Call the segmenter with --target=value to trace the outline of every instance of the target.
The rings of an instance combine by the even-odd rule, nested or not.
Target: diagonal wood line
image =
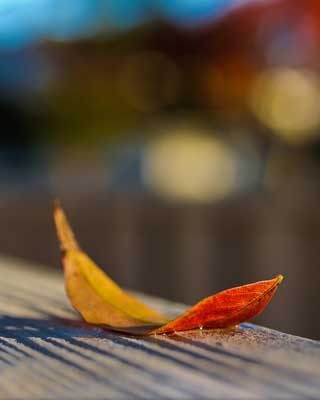
[[[30,296],[33,298],[41,298],[41,300],[45,300],[53,305],[55,305],[59,307],[66,307],[68,303],[64,300],[57,300],[57,298],[53,295],[48,295],[48,290],[50,287],[43,294],[43,290],[38,290],[39,288],[37,286],[32,288],[32,289],[28,287],[28,288],[24,285],[16,285],[11,283],[13,282],[6,282],[5,284],[5,288],[0,288],[2,293],[3,289],[8,291],[8,289],[12,292],[16,293],[18,292],[25,295]]]
[[[184,360],[178,358],[173,355],[164,354],[157,350],[147,347],[143,342],[143,340],[138,340],[134,342],[126,337],[122,337],[118,335],[111,335],[107,338],[116,344],[128,348],[128,347],[137,350],[142,353],[146,353],[150,356],[154,356],[163,360],[168,364],[173,363],[182,368],[186,370],[189,370],[198,374],[202,377],[205,376],[210,379],[212,384],[215,381],[220,383],[222,382],[227,383],[233,385],[237,390],[240,386],[223,375],[217,372],[213,373],[209,373],[204,369],[198,367],[191,363]]]
[[[50,350],[43,346],[28,338],[23,338],[18,335],[16,335],[17,342],[22,344],[41,354],[60,362],[67,366],[77,370],[89,376],[98,382],[106,383],[111,386],[117,386],[107,377],[103,377],[84,367],[79,365],[73,361],[69,360],[62,356],[54,353]],[[118,391],[123,392],[123,394],[129,395],[133,393],[129,391],[122,386],[118,386],[117,389]]]
[[[170,352],[163,353],[157,352],[158,356],[159,354],[166,359],[168,358],[177,362],[183,362],[185,366],[193,367],[194,365],[184,360],[180,360],[173,355],[174,353],[178,353],[189,356],[193,359],[203,360],[212,363],[213,361],[215,365],[224,368],[224,371],[218,372],[217,370],[213,371],[207,369],[208,365],[204,367],[199,367],[199,366],[192,368],[211,378],[215,377],[219,380],[224,380],[228,383],[237,387],[244,387],[244,389],[248,389],[247,384],[245,387],[240,380],[236,381],[230,377],[226,378],[226,376],[229,376],[228,371],[236,372],[240,379],[247,378],[249,375],[244,367],[244,366],[237,367],[229,364],[224,361],[219,360],[212,358],[207,357],[202,355],[202,354],[187,350],[171,343],[165,343],[164,341],[159,345],[159,339],[155,339],[153,340],[148,340],[148,342],[159,347],[161,349],[166,348]],[[285,393],[292,392],[294,395],[296,392],[291,390],[285,385],[277,385],[278,389]],[[255,383],[259,383],[261,385],[270,392],[270,381],[265,382],[263,381],[255,381]],[[146,351],[151,351],[148,347],[143,350]],[[136,340],[131,338],[127,340]],[[142,346],[144,344],[138,343]],[[276,389],[273,386],[272,389]]]
[[[247,357],[246,356],[246,361],[249,362],[256,362],[256,361]],[[179,363],[179,360],[175,359],[175,361],[171,356],[171,361],[174,361]],[[185,367],[189,367],[190,368],[190,363],[189,366],[186,363],[182,365]],[[199,357],[198,353],[193,352],[193,356],[194,355],[198,354],[196,355]],[[216,376],[217,379],[221,378],[221,373],[219,377],[219,375]],[[283,390],[283,384],[282,386],[278,388]],[[229,383],[233,383],[233,384],[235,383],[229,380],[228,381]],[[202,369],[197,368],[198,371],[201,371],[201,370]],[[191,368],[194,368],[193,364],[192,366],[191,364]],[[200,345],[205,346],[204,344],[200,344]],[[16,296],[10,296],[13,297],[18,297]],[[206,371],[202,371],[203,373],[204,372]],[[21,298],[20,301],[22,301]],[[31,306],[34,307],[34,305]],[[217,351],[216,349],[215,351]],[[191,354],[190,352],[189,354]],[[181,363],[181,360],[180,361]],[[211,376],[212,378],[212,375]]]
[[[91,378],[98,382],[106,383],[111,386],[117,387],[117,389],[127,395],[131,394],[133,393],[122,386],[124,385],[118,385],[113,381],[111,381],[108,377],[99,375],[86,367],[82,366],[75,362],[68,359],[61,355],[55,353],[43,346],[29,339],[25,339],[24,344],[36,350],[41,353],[53,358],[67,366],[75,369],[87,375]]]
[[[59,311],[68,312],[70,315],[73,314],[73,310],[66,305],[61,307],[61,303],[57,308],[54,303],[55,302],[50,301],[45,303],[41,297],[39,300],[39,296],[30,294],[24,297],[20,290],[14,290],[10,291],[1,289],[0,296],[6,301],[9,299],[14,300],[18,304],[19,304],[26,309],[32,309],[33,306],[34,311],[38,311],[42,314],[49,314],[47,310],[43,307],[46,305],[56,309]],[[43,306],[39,308],[39,302]]]
[[[23,344],[28,346],[36,350],[40,351],[39,345],[33,342],[28,338],[22,338],[17,334],[12,335],[19,341]],[[103,350],[103,354],[121,361],[123,363],[139,369],[145,371],[141,366],[137,364],[131,363],[127,360],[123,358],[120,358],[117,356]],[[91,351],[96,349],[93,346],[85,345],[80,342],[77,342],[75,339],[69,338],[70,343],[72,343],[78,346],[85,347],[89,348]],[[53,353],[48,353],[46,348],[44,351],[46,352],[48,356],[52,356],[54,354],[54,358],[58,359],[60,361],[69,363],[69,360],[62,360],[60,356]],[[43,340],[47,340],[46,335],[53,332],[43,330],[43,332],[40,336]],[[155,394],[146,387],[144,387],[146,393],[147,391],[150,396]],[[65,340],[68,339],[65,335],[57,335]],[[71,365],[76,368],[83,368],[75,364]],[[93,375],[90,370],[86,370],[83,372],[87,372],[92,375]],[[103,378],[104,382],[106,380],[104,376]],[[132,391],[129,393],[133,394]]]
[[[111,353],[104,350],[98,349],[95,347],[88,344],[86,344],[63,334],[56,334],[56,336],[68,341],[70,343],[82,348],[85,348],[96,353],[102,354],[107,356],[110,357]],[[117,356],[117,359],[122,361],[124,364],[128,365],[129,361],[127,359]],[[135,363],[133,364],[129,364],[135,368],[141,369],[141,366]],[[42,339],[47,334],[45,332],[41,335]],[[146,370],[142,368],[142,371],[147,372]],[[159,373],[157,377],[158,379],[159,377]],[[49,334],[52,332],[48,332]]]
[[[15,364],[13,362],[5,358],[0,355],[0,362],[2,362],[4,364],[12,366]]]
[[[15,346],[9,347],[11,346],[6,346],[8,345],[4,341],[0,339],[0,351],[1,353],[6,355],[10,357],[15,359],[16,360],[21,360],[22,358],[21,352],[20,355],[14,353],[16,352]],[[28,355],[26,352],[25,355],[26,353],[28,357]]]
[[[148,393],[143,389],[159,380],[162,385],[169,385],[181,396],[199,398],[199,394],[218,398],[225,388],[229,388],[226,394],[229,398],[236,394],[238,389],[243,388],[241,379],[248,393],[262,394],[261,389],[265,388],[269,396],[288,395],[302,397],[319,398],[313,394],[320,386],[318,369],[308,371],[299,365],[294,365],[290,368],[289,360],[301,360],[301,363],[310,361],[311,365],[316,365],[313,354],[319,354],[320,344],[299,338],[293,339],[287,335],[265,330],[266,339],[274,338],[278,347],[283,341],[288,349],[287,365],[283,364],[278,355],[274,363],[271,356],[268,360],[259,359],[269,350],[264,350],[258,358],[247,354],[240,353],[196,340],[184,338],[177,341],[173,337],[140,339],[104,332],[75,321],[71,324],[66,320],[57,318],[53,320],[55,308],[58,312],[71,312],[64,301],[56,300],[61,298],[57,280],[44,286],[40,285],[41,280],[28,279],[29,286],[25,288],[25,282],[21,280],[21,285],[3,281],[0,285],[0,297],[3,304],[10,302],[23,312],[39,313],[38,319],[0,317],[0,360],[1,370],[9,371],[21,362],[17,358],[28,360],[27,366],[28,378],[38,373],[39,379],[43,378],[42,387],[53,394],[56,389],[60,394],[71,386],[81,396],[87,389],[98,395],[104,393],[103,388],[108,388],[109,380],[115,385],[110,390],[124,397],[141,396],[151,398],[160,393],[154,386]],[[122,384],[121,379],[121,365],[136,374],[143,383],[134,387],[126,374]],[[125,383],[129,384],[129,390],[125,393],[118,389],[118,380],[122,389]],[[108,377],[108,371],[115,372],[118,364],[119,376]],[[26,384],[26,394],[38,393]],[[243,324],[247,329],[264,331],[249,324]],[[86,366],[85,372],[74,366],[83,367],[81,358]],[[3,364],[2,359],[12,362],[14,366]],[[268,378],[272,381],[273,388],[268,388]],[[51,357],[48,351],[58,356],[58,359]],[[104,348],[97,347],[96,338]],[[293,385],[288,393],[286,384]],[[10,382],[14,382],[13,375],[9,375]],[[264,377],[264,371],[272,374]],[[248,392],[249,384],[254,386]],[[49,381],[51,375],[55,383]],[[3,389],[8,390],[7,386],[3,384]],[[10,341],[10,345],[6,346],[6,341]],[[19,352],[21,346],[23,353]]]
[[[63,337],[64,340],[67,340],[67,342],[80,348],[88,350],[97,354],[113,358],[118,361],[125,365],[127,365],[146,374],[151,378],[156,381],[160,379],[164,381],[168,381],[167,377],[169,376],[171,379],[170,375],[164,375],[158,372],[157,371],[155,375],[152,371],[149,371],[142,366],[123,357],[121,355],[112,353],[103,349],[99,349],[92,345],[78,340],[73,338],[67,338]],[[188,390],[186,394],[190,394],[190,390]],[[186,392],[185,387],[182,392]],[[197,395],[196,391],[193,395]],[[179,385],[179,391],[181,388]]]
[[[6,301],[9,300],[15,302],[13,303],[22,307],[27,311],[38,312],[39,316],[53,318],[59,318],[61,314],[57,313],[50,312],[44,307],[45,305],[40,306],[36,303],[31,301],[26,301],[26,299],[16,294],[15,294],[9,293],[11,294],[6,294],[5,297]],[[71,310],[66,310],[70,313],[71,313]]]
[[[70,384],[79,384],[78,380],[68,378],[70,379],[67,383],[62,381],[65,381],[66,375],[68,375],[67,370],[62,370],[52,367],[53,366],[47,363],[48,359],[43,360],[37,358],[37,364],[28,365],[28,371],[30,369],[37,372],[33,375],[39,379],[44,376],[47,376],[47,381],[58,385],[70,390],[75,387],[70,386]],[[7,347],[21,354],[26,355],[25,358],[30,358],[35,360],[35,357],[13,345],[12,343],[6,343]],[[58,374],[58,378],[54,377]]]
[[[315,383],[314,379],[316,379],[320,390],[320,377],[318,373],[313,375],[313,379],[310,379],[312,374],[301,371],[297,371],[292,368],[282,365],[275,364],[261,359],[254,358],[241,354],[230,351],[222,348],[197,341],[196,340],[183,338],[183,335],[177,335],[169,339],[173,340],[177,340],[179,342],[186,344],[195,348],[203,349],[207,352],[224,356],[226,360],[231,358],[236,360],[240,360],[245,363],[252,364],[260,368],[265,368],[273,370],[276,369],[277,373],[280,372],[291,378],[295,380],[298,379],[302,381],[302,383]],[[199,354],[193,351],[195,354]]]
[[[55,338],[46,338],[45,341],[52,344],[53,345],[66,350],[69,352],[74,354],[88,361],[94,362],[95,364],[104,366],[108,365],[104,362],[102,362],[95,359],[78,351],[75,350],[69,346],[57,341]],[[127,382],[134,385],[140,390],[142,390],[149,396],[155,396],[158,394],[157,393],[153,391],[148,387],[149,383],[142,385],[135,381],[130,381],[132,382]],[[66,343],[71,343],[78,347],[79,347],[79,345],[74,343],[70,340]],[[66,340],[62,335],[61,338],[62,340],[66,341]]]
[[[61,379],[56,379],[54,374],[52,375],[49,368],[38,368],[34,368],[36,364],[28,365],[28,368],[24,372],[24,378],[26,378],[26,374],[29,374],[31,371],[31,377],[37,377],[37,384],[47,390],[51,390],[52,384],[58,385],[67,388],[67,385],[61,382]],[[9,353],[14,360],[13,367],[16,368],[18,364],[24,360],[25,356],[19,357],[15,354]],[[24,384],[27,385],[33,383],[29,380],[24,379]],[[36,374],[32,375],[32,372],[36,369]],[[34,359],[34,356],[29,358]],[[48,378],[44,381],[43,378]],[[3,380],[2,385],[3,387]],[[11,347],[12,352],[13,351]],[[3,351],[3,349],[0,350]],[[22,353],[17,353],[20,354]]]
[[[303,376],[295,371],[284,368],[278,369],[285,374],[288,380],[284,381],[283,376],[278,376],[277,372],[271,377],[267,377],[265,374],[256,376],[256,375],[246,369],[247,365],[236,366],[230,363],[229,357],[224,357],[223,360],[213,357],[209,357],[198,352],[181,347],[176,344],[170,343],[171,338],[167,339],[166,338],[160,346],[157,340],[147,340],[158,347],[165,348],[171,352],[176,352],[187,355],[195,359],[203,360],[211,363],[213,362],[218,365],[225,368],[225,373],[234,371],[240,379],[247,378],[254,376],[256,380],[255,383],[261,383],[270,392],[270,385],[272,385],[272,389],[278,388],[281,392],[296,394],[300,390],[288,387],[293,380],[297,380],[300,385],[311,385],[320,389],[319,375],[314,375],[314,379],[309,379],[309,374],[303,374]],[[257,367],[263,372],[265,368],[273,372],[274,365],[265,363],[260,364],[257,360],[252,359],[248,359],[249,363],[253,363]],[[214,353],[216,349],[212,347],[210,351]],[[224,355],[228,355],[228,352],[224,352]],[[185,344],[189,344],[186,340]],[[302,394],[305,393],[301,389]],[[206,369],[204,369],[205,374]],[[275,379],[280,381],[275,381]]]
[[[188,366],[192,368],[195,370],[197,369],[193,366],[191,365],[190,365]],[[187,365],[188,364],[184,364],[185,368]],[[126,362],[127,362],[127,360],[123,360]],[[180,363],[180,365],[184,365],[182,364]],[[20,301],[22,301],[21,298]],[[178,363],[180,362],[178,361],[177,361]],[[212,376],[211,377],[212,379]]]

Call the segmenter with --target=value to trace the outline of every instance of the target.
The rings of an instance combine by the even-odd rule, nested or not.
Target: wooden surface
[[[0,263],[0,399],[109,399],[120,398],[127,399],[138,398],[149,399],[168,398],[177,399],[266,398],[270,399],[289,398],[320,398],[320,343],[245,323],[240,329],[223,332],[196,331],[168,336],[159,336],[141,339],[108,332],[87,325],[79,320],[78,316],[71,309],[64,293],[62,274],[48,272],[16,260],[1,258]],[[184,306],[145,296],[143,298],[156,308],[174,315],[183,310]]]

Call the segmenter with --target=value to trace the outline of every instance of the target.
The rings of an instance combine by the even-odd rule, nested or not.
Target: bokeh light
[[[50,38],[51,39],[68,40],[93,34],[101,27],[102,7],[102,0],[68,0],[67,2],[59,0],[40,0],[42,1],[28,0],[21,1],[13,0],[0,0],[0,49],[5,50],[15,50],[30,44],[38,40]]]
[[[195,26],[209,21],[221,14],[221,11],[239,2],[235,0],[118,0],[0,0],[0,50],[15,50],[32,44],[40,40],[71,40],[91,36],[97,33],[111,33],[127,31],[158,17],[169,20],[179,25],[190,26]]]
[[[264,70],[257,78],[253,85],[252,91],[250,95],[250,106],[257,118],[277,135],[291,143],[300,143],[309,140],[318,134],[316,130],[320,123],[320,88],[319,79],[317,75],[311,71],[303,69],[281,68]]]
[[[158,2],[160,6],[161,12],[169,19],[178,24],[186,26],[191,26],[196,25],[207,22],[214,16],[233,3],[237,3],[232,0],[159,0]]]
[[[198,202],[204,202],[222,199],[232,192],[235,186],[235,165],[231,150],[222,142],[213,136],[198,129],[185,127],[168,132],[150,141],[146,149],[143,164],[143,176],[148,187],[155,193],[172,200]]]

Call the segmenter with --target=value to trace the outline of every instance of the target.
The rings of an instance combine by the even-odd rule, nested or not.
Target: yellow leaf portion
[[[115,308],[120,310],[125,314],[137,320],[149,323],[161,324],[168,320],[168,319],[150,308],[134,297],[126,293],[105,274],[85,253],[78,251],[68,251],[68,259],[73,262],[86,280],[98,296],[107,303],[111,304]]]
[[[92,297],[99,300],[99,315],[105,314],[103,307],[103,303],[110,314],[110,305],[116,311],[121,312],[124,316],[145,324],[162,324],[168,322],[168,318],[153,310],[134,297],[126,293],[101,270],[85,253],[81,251],[65,215],[59,204],[55,204],[54,216],[58,237],[60,241],[61,247],[64,253],[63,262],[65,268],[66,284],[68,295],[73,305],[77,309],[87,322],[96,323],[106,323],[112,326],[127,326],[128,321],[124,321],[124,323],[119,325],[119,321],[115,323],[117,319],[109,318],[107,323],[105,318],[97,316],[97,306],[88,307],[83,299],[77,291],[83,290],[83,281],[79,284],[82,277],[92,290],[87,297],[87,302],[91,303]],[[70,274],[70,270],[74,271]],[[81,297],[81,301],[77,300]]]
[[[140,323],[128,317],[123,313],[105,302],[96,294],[77,267],[72,256],[72,252],[67,252],[63,257],[63,263],[64,267],[66,291],[74,308],[79,312],[85,321],[91,324],[105,325],[109,325],[116,328],[130,328]]]
[[[54,220],[55,222],[57,235],[60,243],[61,248],[63,252],[74,250],[81,250],[76,240],[73,232],[68,222],[64,212],[62,209],[58,200],[54,201]]]

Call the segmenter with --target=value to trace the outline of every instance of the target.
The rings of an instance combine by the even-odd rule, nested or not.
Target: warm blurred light
[[[160,136],[150,142],[146,149],[143,164],[143,174],[146,184],[156,193],[173,200],[204,202],[221,199],[233,191],[235,184],[235,168],[233,156],[230,149],[222,142],[210,135],[199,130],[187,128],[185,129],[178,129]]]
[[[316,74],[308,70],[287,68],[275,68],[262,72],[258,77],[253,85],[250,100],[250,104],[254,113],[260,121],[268,127],[273,130],[273,132],[289,142],[298,143],[305,141],[313,137],[318,133],[314,130],[320,125],[320,88],[319,79]]]
[[[128,56],[119,73],[119,89],[122,96],[134,109],[144,112],[151,112],[156,111],[166,105],[171,104],[176,100],[178,93],[180,80],[179,71],[176,65],[165,55],[159,52],[151,51],[142,51]]]
[[[238,53],[234,52],[232,55],[228,55],[222,62],[218,63],[214,60],[212,60],[204,71],[203,76],[203,82],[202,101],[204,101],[211,106],[213,110],[217,110],[219,114],[228,117],[230,117],[238,115],[245,110],[246,112],[244,101],[243,102],[244,93],[247,93],[252,83],[253,78],[256,73],[255,68],[252,62]]]

